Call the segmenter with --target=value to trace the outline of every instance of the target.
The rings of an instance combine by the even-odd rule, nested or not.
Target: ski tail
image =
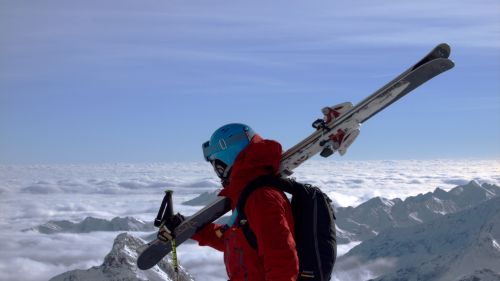
[[[379,107],[377,110],[366,116],[356,121],[362,123],[369,119],[374,115],[381,111],[421,85],[438,75],[454,67],[454,62],[446,58],[437,58],[422,65],[402,78],[385,91],[386,95],[381,98],[385,98],[389,101],[384,102],[383,106]],[[380,101],[376,99],[366,103],[369,108],[370,103],[375,103]],[[365,109],[361,108],[358,111]]]
[[[425,64],[433,60],[438,59],[448,59],[451,53],[451,49],[449,45],[445,43],[441,43],[435,47],[425,56],[422,59],[395,78],[389,82],[378,91],[380,91],[391,86],[391,85],[400,80],[405,76],[419,68]]]

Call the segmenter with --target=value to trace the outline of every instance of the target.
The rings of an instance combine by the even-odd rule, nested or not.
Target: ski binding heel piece
[[[328,136],[328,139],[321,141],[320,144],[323,148],[321,152],[320,151],[320,156],[327,158],[337,151],[342,156],[346,153],[347,149],[354,141],[359,134],[360,130],[359,131],[360,124],[352,120],[346,122],[345,127],[340,129],[340,128],[334,133]]]
[[[345,102],[329,107],[325,107],[321,110],[324,115],[324,122],[327,123],[327,124],[336,119],[343,114],[353,108],[353,104],[350,102]]]
[[[338,149],[339,154],[342,156],[346,153],[348,147],[352,144],[359,134],[360,132],[359,126],[356,128],[351,128],[345,135]]]
[[[323,130],[327,132],[331,130],[328,128],[327,124],[333,121],[346,112],[350,110],[353,106],[354,105],[350,102],[346,102],[330,107],[325,107],[321,110],[324,116],[323,119],[318,119],[313,122],[312,127],[316,129],[317,130]]]

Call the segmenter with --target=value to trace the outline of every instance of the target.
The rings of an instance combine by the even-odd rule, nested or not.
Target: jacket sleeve
[[[295,242],[293,235],[293,222],[291,208],[286,198],[282,192],[272,188],[261,188],[250,195],[245,206],[245,212],[247,216],[249,225],[256,237],[258,246],[258,254],[263,260],[266,280],[279,281],[291,281],[296,280],[298,273],[298,259]]]
[[[193,235],[192,239],[198,242],[200,246],[209,246],[217,250],[222,251],[224,250],[224,243],[223,238],[217,236],[216,232],[221,226],[222,225],[212,223],[206,226],[202,229]]]

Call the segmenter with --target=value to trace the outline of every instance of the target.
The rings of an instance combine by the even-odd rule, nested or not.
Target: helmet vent
[[[219,142],[220,147],[222,150],[226,150],[227,149],[227,145],[224,139],[220,139]]]

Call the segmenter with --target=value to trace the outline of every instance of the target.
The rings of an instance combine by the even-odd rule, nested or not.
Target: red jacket
[[[264,187],[253,192],[246,201],[245,210],[249,224],[257,239],[258,251],[253,249],[248,243],[240,227],[233,227],[227,230],[220,237],[215,233],[221,226],[216,224],[212,224],[204,228],[193,237],[202,246],[207,245],[224,252],[224,260],[228,276],[231,281],[291,281],[296,280],[298,273],[298,259],[295,245],[293,219],[290,205],[284,193],[273,187]],[[262,175],[277,173],[279,167],[282,150],[279,143],[269,140],[264,140],[256,134],[251,142],[238,156],[234,163],[230,178],[230,184],[224,188],[220,194],[231,199],[233,211],[243,188],[252,180]]]

